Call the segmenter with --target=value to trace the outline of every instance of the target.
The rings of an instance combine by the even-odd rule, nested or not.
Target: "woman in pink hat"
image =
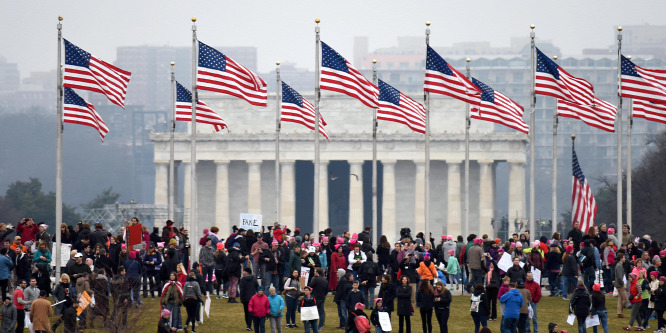
[[[336,244],[334,248],[336,252],[331,255],[331,260],[329,274],[330,279],[329,280],[329,290],[336,290],[338,278],[337,277],[337,270],[342,269],[346,270],[347,266],[347,262],[343,250],[342,244]]]

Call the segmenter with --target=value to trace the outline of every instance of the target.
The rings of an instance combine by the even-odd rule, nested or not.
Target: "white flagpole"
[[[430,101],[428,92],[424,92],[425,116],[425,182],[424,217],[425,219],[424,236],[426,242],[430,242],[429,225],[429,212],[430,190],[429,178],[430,172],[430,127],[429,125]],[[426,24],[426,45],[429,47],[430,23],[429,20]],[[427,56],[427,46],[426,48],[426,58]]]
[[[312,234],[314,235],[318,234],[319,230],[319,176],[320,171],[319,168],[320,161],[319,150],[319,132],[320,116],[319,112],[320,92],[320,64],[321,60],[320,49],[320,29],[318,25],[321,19],[317,18],[315,20],[316,25],[315,30],[316,37],[315,56],[315,127],[315,146],[314,169],[314,181],[313,224],[313,230]]]
[[[463,235],[469,235],[469,181],[470,183],[469,174],[469,132],[471,123],[470,116],[470,104],[466,102],[465,134],[465,183],[464,222],[462,230]],[[471,59],[467,57],[466,62],[466,75],[467,79],[471,79],[470,70],[470,63]]]
[[[191,172],[190,181],[191,189],[190,226],[190,230],[192,239],[190,241],[192,253],[190,253],[190,257],[194,260],[198,260],[198,251],[199,245],[198,238],[197,203],[197,188],[196,165],[196,109],[198,98],[198,94],[196,84],[197,69],[198,61],[196,23],[196,18],[193,16],[192,21],[192,104],[191,129]],[[186,267],[190,267],[188,263]]]
[[[171,75],[171,108],[170,141],[169,177],[168,219],[173,221],[175,218],[175,180],[175,174],[174,147],[175,145],[174,138],[176,123],[176,114],[175,107],[176,99],[175,68],[174,70],[175,63],[171,61],[170,77]]]
[[[62,145],[63,119],[63,88],[62,65],[62,26],[61,22],[63,18],[58,16],[57,32],[58,36],[57,57],[57,118],[56,155],[56,181],[55,224],[56,244],[53,253],[56,270],[56,281],[60,281],[61,269],[61,260],[60,256],[61,250],[62,238],[60,229],[62,224],[62,174],[63,163],[62,159],[63,151]]]
[[[621,32],[623,27],[617,27],[618,35],[617,33],[618,49],[618,71],[617,75],[618,85],[618,103],[616,119],[617,119],[616,127],[617,135],[617,202],[617,228],[621,230],[623,222],[623,190],[622,167],[622,108],[623,101],[621,95],[622,88],[621,77],[621,66],[622,68],[621,60],[622,54],[621,52],[622,36]]]
[[[631,229],[632,223],[632,159],[632,143],[631,136],[632,138],[633,116],[633,103],[629,102],[629,106],[627,136],[627,182],[626,189],[627,193],[626,204],[626,220]],[[630,60],[631,56],[626,57]]]
[[[276,193],[276,214],[275,221],[280,222],[281,187],[280,172],[280,153],[279,155],[280,140],[281,118],[280,119],[281,109],[281,87],[280,66],[279,68],[280,63],[278,60],[276,63],[276,79],[277,83],[276,90],[276,132],[275,137],[276,141],[275,145],[275,171]]]
[[[531,30],[530,34],[531,46],[531,61],[532,73],[531,71],[532,94],[530,104],[531,111],[530,116],[530,172],[529,195],[530,202],[529,219],[529,226],[532,240],[538,237],[534,229],[535,224],[535,185],[534,181],[535,173],[535,106],[536,108],[535,86],[535,32],[534,34],[535,24],[530,26]]]
[[[558,124],[559,120],[558,115],[558,103],[556,98],[555,100],[553,112],[553,122],[552,165],[552,209],[551,226],[551,230],[554,235],[557,229],[557,165],[558,154],[557,150],[558,144],[557,140],[558,130]],[[558,57],[554,56],[553,58],[556,63],[558,58]]]
[[[372,177],[372,244],[377,246],[377,237],[378,233],[377,229],[378,225],[377,194],[377,129],[378,125],[377,118],[377,107],[373,111],[373,146]],[[376,68],[376,64],[377,60],[373,58],[373,84],[378,87],[378,80]]]

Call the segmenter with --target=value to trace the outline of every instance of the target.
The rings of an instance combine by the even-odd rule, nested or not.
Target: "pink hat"
[[[337,244],[343,244],[344,242],[344,238],[340,237],[338,237],[337,240]]]
[[[204,228],[203,230],[203,234],[209,234],[209,229],[208,228]]]
[[[531,243],[532,247],[537,247],[541,244],[540,243],[539,241],[535,241]]]
[[[137,255],[135,251],[130,251],[129,253],[129,257],[133,259],[137,259],[136,258]]]
[[[126,244],[121,244],[121,249],[126,249]]]
[[[168,316],[172,313],[167,309],[163,309],[161,314],[162,316],[163,317]]]
[[[663,250],[659,252],[659,256],[662,257],[666,256],[666,251],[664,250]]]
[[[451,235],[447,235],[447,240],[453,240],[453,236]]]
[[[377,298],[375,299],[374,300],[375,305],[378,301],[382,301],[382,298]]]
[[[429,252],[425,252],[424,255],[424,259],[426,260],[430,259],[430,254]]]
[[[475,238],[473,241],[474,244],[477,245],[481,245],[483,242],[484,241],[480,238]]]
[[[322,242],[325,242],[329,240],[329,237],[325,236],[322,237]]]
[[[321,243],[317,242],[315,242],[314,241],[313,246],[321,246]]]
[[[523,244],[520,242],[516,242],[516,247],[521,248],[522,248]]]
[[[442,240],[446,240],[447,238],[447,236],[446,235],[442,235],[441,238]]]
[[[224,247],[224,243],[222,242],[218,242],[216,246],[217,248],[217,250],[222,250]]]
[[[304,249],[305,247],[305,242],[301,243],[301,249]]]
[[[659,276],[659,272],[657,271],[653,271],[649,273],[651,274],[650,275],[657,277]]]
[[[455,251],[453,250],[448,250],[449,255],[453,256],[455,253]]]
[[[341,245],[342,244],[337,244],[334,246],[335,250],[337,250]]]
[[[498,253],[504,253],[505,252],[503,248],[499,248],[498,251]]]
[[[158,242],[157,245],[157,247],[164,247],[164,244],[166,243],[162,242]],[[218,244],[220,244],[219,242]]]
[[[607,229],[608,233],[609,234],[613,235],[615,233],[615,229],[613,228],[609,228]]]
[[[357,239],[352,238],[349,242],[350,244],[354,244],[357,243]]]
[[[511,243],[510,246],[511,249],[515,248],[515,244],[517,243]]]
[[[659,281],[663,281],[666,282],[666,277],[664,276],[663,276],[659,278]]]
[[[360,302],[359,302],[355,304],[355,309],[360,310],[362,310],[364,308],[364,304]]]
[[[275,239],[273,239],[273,242],[272,240],[271,245],[279,245],[278,241]]]
[[[566,252],[572,252],[574,248],[573,247],[572,245],[567,245],[566,250]]]
[[[353,233],[351,238],[354,239],[358,239],[358,234],[357,233]]]

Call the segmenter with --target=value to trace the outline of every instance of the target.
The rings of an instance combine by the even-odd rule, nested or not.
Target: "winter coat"
[[[563,263],[562,270],[561,272],[562,276],[571,277],[578,276],[578,264],[576,258],[573,254],[569,254],[564,260]]]
[[[239,296],[241,302],[245,303],[249,302],[252,297],[256,294],[258,286],[259,286],[256,278],[252,275],[245,275],[240,279],[239,286],[240,292]]]
[[[531,298],[531,302],[535,303],[539,302],[542,296],[541,289],[541,287],[539,283],[535,281],[526,281],[525,284],[525,289],[526,289],[530,292]]]
[[[532,301],[530,291],[524,288],[519,288],[518,290],[519,292],[522,296],[524,301],[520,311],[521,314],[527,314],[529,310],[528,311],[528,307]]]
[[[487,296],[483,291],[475,290],[474,291],[473,295],[476,296],[480,296],[480,302],[478,306],[478,312],[472,312],[470,313],[474,316],[476,314],[479,316],[484,316],[488,317],[490,314],[490,302]],[[470,304],[472,302],[470,297]]]
[[[47,332],[50,331],[51,326],[49,318],[53,315],[53,310],[51,306],[51,302],[44,298],[41,298],[34,301],[32,305],[29,317],[35,331],[43,331]]]
[[[330,280],[329,281],[329,289],[334,290],[337,288],[337,284],[338,280],[337,271],[339,268],[346,269],[347,266],[346,259],[343,254],[342,254],[336,252],[331,255],[331,261],[329,271]]]
[[[396,288],[395,284],[391,283],[386,284],[382,283],[377,297],[382,298],[383,305],[386,309],[389,313],[394,311],[394,301],[396,297]]]
[[[355,291],[352,288],[347,294],[345,298],[345,303],[347,307],[347,309],[354,309],[354,306],[358,303],[365,303],[365,298],[363,293],[359,290]]]
[[[269,313],[271,317],[278,317],[282,316],[282,312],[285,307],[285,302],[283,298],[279,295],[275,294],[277,295],[272,295],[268,296],[269,306]]]
[[[6,256],[0,256],[0,280],[6,280],[10,278],[10,273],[13,266],[13,264],[11,260]]]
[[[435,294],[434,297],[434,308],[437,310],[445,309],[449,309],[450,305],[452,301],[452,296],[451,292],[447,289],[440,295]]]
[[[96,302],[93,308],[95,313],[104,317],[109,316],[109,291],[109,282],[107,277],[103,275],[98,274],[96,278],[92,280],[91,286]]]
[[[658,289],[654,292],[655,298],[654,307],[655,311],[666,311],[666,286],[662,286],[660,285]]]
[[[456,275],[461,272],[460,271],[460,266],[458,262],[458,259],[454,256],[449,256],[448,259],[447,263],[446,270],[449,275]]]
[[[563,254],[552,251],[551,251],[545,255],[546,262],[545,263],[545,270],[549,272],[560,272],[561,270],[562,259],[562,255]]]
[[[248,309],[251,314],[255,317],[265,317],[268,315],[270,308],[268,297],[264,294],[256,294],[251,297],[248,305]]]
[[[577,287],[574,291],[570,303],[570,309],[572,309],[574,314],[579,317],[586,316],[590,315],[591,306],[590,295],[585,287]]]
[[[226,269],[229,277],[240,277],[241,275],[243,259],[241,257],[240,251],[236,249],[232,248],[227,258],[227,264]]]
[[[351,290],[352,288],[352,283],[347,280],[343,277],[341,281],[338,281],[334,299],[334,303],[345,302],[347,295]]]
[[[17,319],[17,309],[11,302],[9,306],[3,304],[0,313],[2,317],[0,328],[0,333],[14,333]]]
[[[292,271],[297,270],[299,273],[301,270],[301,260],[300,253],[295,253],[297,252],[293,251],[290,256],[289,259],[289,272],[294,272]]]
[[[202,246],[200,250],[199,259],[199,263],[207,267],[214,267],[215,265],[215,260],[214,256],[215,250],[213,247],[206,246]]]
[[[434,294],[418,293],[416,295],[416,300],[422,310],[427,310],[425,311],[432,310],[434,307]],[[421,283],[425,283],[427,282],[423,282]]]
[[[202,293],[199,284],[196,279],[194,279],[188,278],[188,279],[185,283],[183,289],[183,298],[184,300],[191,299],[195,299],[198,301],[202,301]]]
[[[430,281],[437,277],[437,271],[434,263],[429,260],[427,260],[420,263],[419,266],[416,271],[420,276],[421,280],[430,280]]]
[[[379,307],[375,307],[371,313],[370,317],[370,321],[372,326],[376,327],[380,326],[379,317],[379,312],[388,312],[388,310],[383,306]]]
[[[516,319],[519,318],[521,311],[520,311],[523,306],[524,301],[522,296],[520,292],[516,289],[511,289],[503,295],[500,299],[500,303],[505,304],[504,318]]]
[[[378,264],[372,261],[366,261],[365,263],[361,264],[361,268],[359,270],[359,274],[358,278],[360,283],[360,287],[371,288],[375,288],[377,284],[377,276],[380,274]],[[366,281],[365,285],[361,284]]]
[[[396,296],[398,300],[397,305],[397,314],[400,316],[407,316],[412,314],[412,304],[411,300],[412,294],[412,289],[410,285],[399,285],[396,290]]]
[[[523,268],[514,265],[510,267],[506,273],[506,276],[510,277],[510,281],[513,282],[517,282],[521,278],[524,282],[526,279],[526,274]]]
[[[324,302],[326,296],[328,292],[328,283],[324,277],[318,276],[312,279],[309,285],[312,289],[312,294],[315,299],[320,302]]]
[[[483,269],[485,264],[484,252],[482,247],[478,245],[470,247],[468,251],[466,252],[467,262],[469,269]]]

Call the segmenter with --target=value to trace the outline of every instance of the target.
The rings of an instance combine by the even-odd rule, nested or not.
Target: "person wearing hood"
[[[248,305],[248,310],[252,315],[252,319],[254,328],[254,332],[261,333],[265,333],[265,321],[266,317],[270,312],[270,305],[269,301],[267,297],[264,293],[264,286],[259,286],[256,294],[252,296]]]
[[[471,277],[466,287],[467,291],[471,292],[473,286],[483,283],[484,270],[486,269],[485,256],[484,251],[482,247],[483,241],[481,238],[475,238],[473,241],[473,246],[469,248],[466,252],[467,262],[467,266],[470,271]]]
[[[240,300],[243,305],[245,317],[246,330],[250,331],[252,326],[252,315],[249,309],[249,303],[252,298],[257,292],[259,285],[256,278],[252,273],[252,269],[248,267],[243,270],[243,276],[239,283],[240,295]],[[232,298],[230,294],[230,304]]]
[[[228,303],[237,303],[237,301],[235,300],[237,292],[237,288],[241,274],[242,268],[242,264],[244,260],[241,254],[240,249],[240,243],[233,243],[230,251],[227,257],[227,264],[226,269],[229,280],[228,295],[229,296]]]
[[[587,317],[590,313],[592,305],[590,298],[590,294],[586,288],[583,281],[578,281],[578,284],[572,295],[569,307],[569,314],[574,313],[577,319],[579,333],[583,333],[586,332],[586,327],[585,322]]]
[[[209,238],[204,239],[205,244],[200,250],[199,257],[199,261],[201,268],[202,274],[207,280],[206,289],[201,292],[212,294],[213,292],[212,286],[214,267],[215,269],[215,258],[214,256],[215,250],[213,247],[213,239]]]
[[[269,290],[268,303],[269,301],[269,312],[268,314],[271,333],[281,333],[282,331],[281,323],[282,319],[282,312],[285,308],[285,304],[284,300],[281,296],[276,293],[276,288],[272,286]]]
[[[191,332],[195,333],[195,328],[196,322],[199,316],[197,311],[199,303],[203,303],[202,293],[198,282],[195,274],[192,270],[188,275],[188,277],[183,288],[183,303],[185,307],[187,316],[184,326],[186,333],[189,323],[192,323],[192,328]]]
[[[523,307],[524,303],[523,297],[520,292],[516,288],[516,282],[511,282],[509,285],[510,290],[500,297],[500,303],[504,305],[504,315],[502,321],[503,332],[515,332],[518,326],[518,322],[520,317],[521,308]]]
[[[100,269],[92,275],[91,288],[95,298],[95,305],[91,313],[90,322],[90,327],[94,327],[93,323],[96,317],[98,316],[102,317],[105,328],[108,324],[107,320],[109,313],[109,281],[106,275],[105,269]]]
[[[0,326],[0,333],[11,333],[15,332],[15,328],[17,320],[17,310],[12,301],[12,297],[5,297],[2,307],[0,311],[0,315],[2,318]]]

